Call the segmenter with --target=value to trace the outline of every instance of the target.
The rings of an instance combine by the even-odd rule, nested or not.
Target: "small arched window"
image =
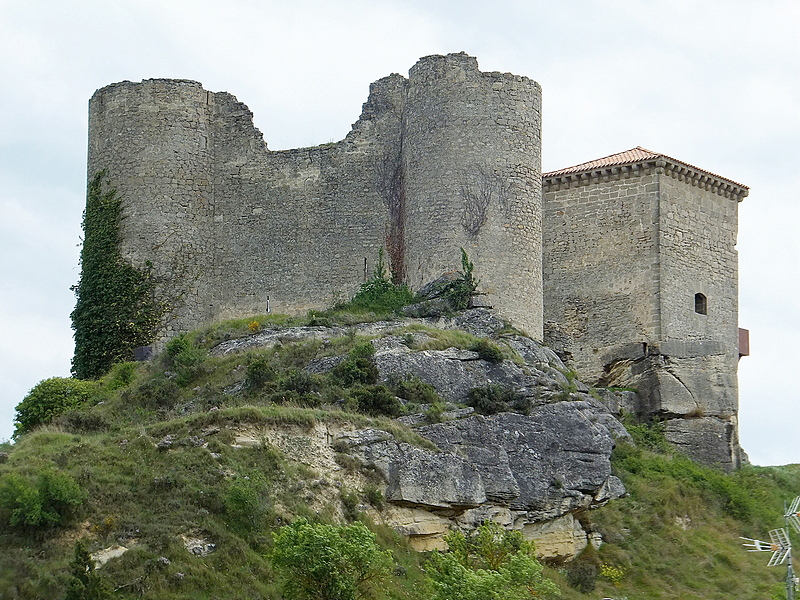
[[[707,315],[708,306],[707,305],[707,298],[704,294],[700,293],[695,293],[695,312],[703,315]]]

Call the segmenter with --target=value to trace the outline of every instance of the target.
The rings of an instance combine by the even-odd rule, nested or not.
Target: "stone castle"
[[[175,306],[165,323],[164,338],[221,319],[268,312],[298,313],[350,297],[370,273],[382,247],[394,275],[415,288],[459,266],[462,246],[476,266],[485,302],[534,339],[544,340],[572,362],[581,378],[601,385],[636,388],[639,393],[626,410],[664,419],[668,439],[703,461],[734,469],[741,461],[737,435],[737,362],[740,354],[737,318],[737,207],[748,188],[670,157],[639,148],[556,172],[541,174],[541,88],[528,77],[479,70],[476,59],[463,53],[422,58],[404,77],[395,73],[372,84],[360,118],[343,141],[309,148],[270,152],[247,107],[229,93],[209,92],[195,81],[158,79],[113,84],[96,91],[89,104],[89,178],[101,170],[123,198],[122,253],[134,266],[151,268]]]

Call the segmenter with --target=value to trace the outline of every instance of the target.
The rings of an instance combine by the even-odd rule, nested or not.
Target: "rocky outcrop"
[[[440,448],[440,452],[426,450],[390,439],[384,432],[365,430],[341,434],[353,453],[366,465],[377,469],[386,481],[385,499],[396,506],[413,509],[417,516],[416,523],[426,523],[425,527],[416,528],[407,522],[400,527],[412,540],[418,535],[425,549],[440,544],[445,531],[441,519],[449,519],[454,526],[470,530],[488,518],[519,530],[532,539],[538,539],[544,523],[570,516],[569,541],[563,535],[564,527],[556,528],[563,534],[559,544],[549,543],[548,556],[565,558],[586,543],[586,532],[575,534],[574,514],[603,504],[624,494],[624,486],[611,472],[610,457],[615,438],[628,435],[600,402],[564,401],[535,407],[529,415],[506,413],[489,416],[476,415],[463,419],[419,427],[417,431]],[[428,519],[419,518],[427,512]]]
[[[364,469],[377,471],[383,480],[385,508],[374,517],[408,536],[412,546],[422,551],[444,547],[444,536],[451,527],[469,531],[489,519],[518,530],[538,544],[540,555],[566,560],[586,547],[588,536],[575,516],[625,494],[623,485],[611,472],[610,456],[616,440],[630,436],[610,412],[631,401],[624,393],[593,393],[570,373],[555,353],[520,333],[509,332],[505,323],[488,310],[477,308],[451,316],[356,325],[356,333],[373,336],[374,358],[381,381],[414,377],[434,387],[447,406],[440,423],[429,423],[426,414],[407,414],[400,418],[438,449],[427,449],[397,440],[391,433],[378,429],[342,430],[301,434],[315,438],[306,451],[298,450],[291,435],[279,432],[237,433],[236,444],[251,445],[263,438],[335,481],[338,467],[331,448],[345,449]],[[325,339],[346,334],[346,328],[306,327],[269,329],[243,339],[221,343],[213,353],[225,354],[290,340]],[[464,331],[506,347],[506,359],[496,353],[484,359],[480,351],[454,347],[438,350],[420,348],[441,346],[430,329],[407,327],[416,324]],[[475,388],[502,388],[512,399],[504,408],[518,411],[482,415],[463,405]],[[322,373],[336,367],[342,357],[323,357],[305,367],[310,372]]]

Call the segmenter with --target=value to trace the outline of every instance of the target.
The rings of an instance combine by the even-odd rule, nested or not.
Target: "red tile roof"
[[[595,169],[626,164],[630,164],[658,158],[660,155],[652,152],[641,147],[637,147],[630,150],[614,154],[598,159],[555,171],[544,173],[542,177],[549,177]]]
[[[750,188],[731,180],[660,153],[656,153],[641,147],[635,148],[598,159],[562,169],[545,173],[541,176],[545,179],[587,171],[592,171],[617,166],[628,165],[662,159],[670,163],[684,166],[696,171],[709,175],[716,179],[741,187],[744,192]]]

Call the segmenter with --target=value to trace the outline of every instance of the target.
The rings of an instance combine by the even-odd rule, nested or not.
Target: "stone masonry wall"
[[[657,300],[658,278],[657,234],[658,212],[657,175],[651,170],[630,173],[617,180],[576,183],[551,187],[544,195],[544,317],[550,337],[568,341],[564,349],[571,354],[577,371],[588,380],[600,380],[604,374],[604,366],[614,359],[632,353],[640,356],[643,346],[658,339],[658,309]],[[558,346],[558,340],[552,339],[553,345]]]
[[[386,249],[392,271],[416,287],[446,271],[460,268],[460,246],[467,250],[491,302],[516,325],[541,338],[540,89],[534,81],[508,74],[479,72],[476,59],[462,54],[421,58],[408,79],[394,74],[373,84],[359,120],[341,143],[271,153],[253,122],[250,110],[230,94],[205,91],[198,82],[182,80],[146,80],[140,83],[122,82],[98,90],[90,101],[88,177],[105,168],[107,185],[116,188],[123,197],[122,253],[135,267],[151,266],[161,281],[160,292],[173,303],[162,339],[219,319],[271,311],[294,313],[330,306],[336,299],[348,299],[371,272],[381,247]]]
[[[737,413],[738,409],[738,260],[736,248],[739,198],[726,196],[704,186],[684,181],[666,172],[660,177],[661,215],[661,287],[662,341],[658,349],[663,358],[658,374],[658,400],[662,414],[675,417],[666,422],[667,437],[692,456],[721,464],[739,465]],[[702,293],[707,299],[707,315],[695,312],[695,293]],[[713,447],[707,441],[715,439],[727,442]]]

